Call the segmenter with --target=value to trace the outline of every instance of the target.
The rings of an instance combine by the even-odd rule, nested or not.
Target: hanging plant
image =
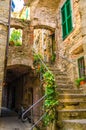
[[[41,58],[43,57],[39,54],[35,54],[34,57],[34,65],[35,65],[40,64],[40,70],[39,72],[41,72],[43,76],[44,85],[43,85],[45,92],[46,97],[44,103],[43,107],[45,112],[46,112],[46,114],[43,119],[45,125],[47,126],[51,123],[56,120],[56,108],[58,104],[58,95],[56,91],[56,87],[55,78],[51,71],[46,70],[48,71],[46,71],[45,65],[41,63],[41,64],[40,63],[40,58]]]
[[[43,59],[41,55],[39,54],[34,54],[34,59],[33,63],[35,67],[37,64],[40,64],[40,58]]]
[[[55,80],[54,76],[51,71],[48,71],[43,74],[43,75],[45,83],[45,95],[47,95],[45,100],[44,103],[44,107],[46,114],[44,118],[44,123],[46,126],[50,124],[51,123],[56,120],[56,107],[58,104],[58,96],[57,98],[58,95],[55,90],[56,87]]]
[[[56,58],[56,53],[55,55],[54,51],[51,57],[51,61],[52,63],[55,62]]]
[[[40,59],[44,60],[43,59],[43,58],[41,54],[34,54],[34,57],[33,64],[36,69],[36,70],[39,74],[40,72],[43,73],[44,73],[45,69],[43,65],[41,64]]]

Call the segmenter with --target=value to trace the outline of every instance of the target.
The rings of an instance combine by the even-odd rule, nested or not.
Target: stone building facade
[[[58,48],[57,53],[58,56],[59,54],[59,62],[61,63],[58,63],[62,70],[64,67],[68,73],[68,74],[73,82],[76,78],[80,77],[79,76],[79,69],[78,60],[80,57],[84,57],[84,61],[85,61],[84,65],[86,66],[86,51],[85,34],[85,12],[84,14],[85,5],[84,1],[80,0],[70,0],[72,16],[72,24],[73,28],[70,34],[64,39],[63,40],[62,34],[63,36],[62,31],[62,20],[61,9],[63,5],[64,5],[66,1],[65,0],[61,0],[59,4],[59,8],[57,9],[56,22],[56,31],[55,29],[56,37],[56,44]]]
[[[30,21],[27,22],[26,20],[26,22],[22,20],[12,18],[11,20],[10,27],[12,28],[14,27],[16,29],[21,29],[22,31],[22,45],[20,46],[9,45],[8,61],[7,65],[10,66],[8,65],[20,64],[24,64],[32,67],[33,66],[33,62],[32,58],[33,60],[32,51],[32,45],[33,47],[32,43],[33,41],[32,37],[33,33],[33,30],[30,29]]]
[[[7,40],[8,33],[9,23],[9,14],[10,4],[10,0],[3,0],[5,1],[0,1],[0,57],[1,55],[0,62],[0,106],[1,108],[2,98],[2,88],[3,90],[2,86],[3,87],[4,73],[6,60],[7,54],[6,54]]]

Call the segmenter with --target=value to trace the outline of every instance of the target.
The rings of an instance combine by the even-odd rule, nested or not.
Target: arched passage
[[[37,78],[35,74],[33,69],[31,67],[24,65],[11,65],[13,66],[8,66],[7,68],[6,81],[5,81],[6,83],[4,87],[3,88],[3,93],[2,106],[9,108],[18,112],[18,111],[20,108],[22,104],[24,108],[26,108],[30,106],[34,101],[33,102],[34,97],[33,99],[33,94],[35,90],[34,89],[34,85],[35,87],[38,86],[39,82],[38,80],[37,82]]]

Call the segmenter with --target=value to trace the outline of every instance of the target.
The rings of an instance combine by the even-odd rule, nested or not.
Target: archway
[[[36,87],[36,81],[35,83],[36,77],[34,71],[31,67],[24,65],[11,65],[13,66],[8,66],[7,69],[6,78],[5,82],[6,82],[3,88],[3,92],[2,105],[3,106],[10,109],[14,110],[14,111],[18,112],[21,106],[21,105],[25,108],[26,108],[32,105],[33,101],[33,91],[34,83]]]

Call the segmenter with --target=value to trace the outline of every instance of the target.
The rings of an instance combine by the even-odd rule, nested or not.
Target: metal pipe
[[[13,1],[10,0],[9,3],[9,13],[8,20],[8,24],[4,24],[7,26],[8,33],[7,34],[7,41],[6,46],[5,55],[4,68],[4,82],[6,79],[6,69],[7,65],[8,53],[9,42],[10,30],[10,25],[11,13],[11,2]]]

